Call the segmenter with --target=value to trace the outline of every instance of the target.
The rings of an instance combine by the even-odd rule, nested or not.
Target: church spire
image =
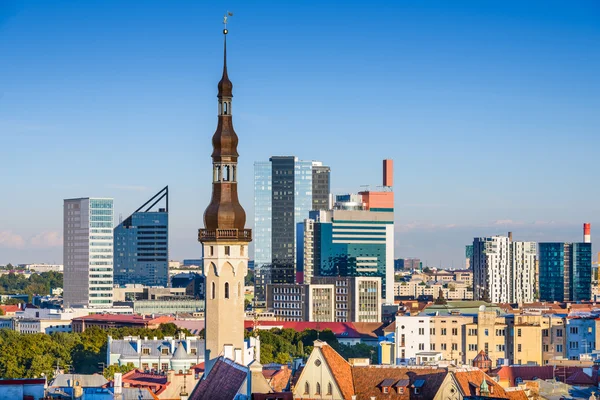
[[[212,155],[213,165],[213,184],[211,201],[204,214],[205,229],[201,229],[199,239],[213,239],[213,235],[217,235],[222,230],[228,230],[230,237],[227,239],[238,239],[247,241],[251,240],[250,230],[245,229],[246,214],[238,199],[237,186],[238,171],[237,167],[238,153],[237,149],[238,137],[233,127],[231,108],[232,102],[232,93],[233,85],[228,76],[227,65],[227,53],[226,40],[228,32],[227,25],[227,18],[233,14],[227,13],[224,19],[225,29],[223,29],[224,39],[224,52],[222,77],[218,84],[218,125],[212,139],[213,149]]]

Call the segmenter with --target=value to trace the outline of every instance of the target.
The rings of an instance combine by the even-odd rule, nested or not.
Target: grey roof
[[[184,346],[182,342],[179,342],[178,346],[175,351],[173,355],[172,359],[178,359],[176,360],[187,359],[188,357],[188,355]]]
[[[122,388],[122,396],[118,399],[123,400],[154,400],[155,398],[149,390],[145,388]],[[114,388],[88,388],[84,389],[84,399],[97,400],[113,400],[115,397],[114,392]]]
[[[53,380],[49,386],[58,387],[67,387],[74,386],[69,382],[79,382],[79,386],[83,388],[91,387],[92,388],[101,387],[109,381],[101,375],[97,374],[86,375],[82,374],[58,374]]]
[[[408,387],[410,383],[409,379],[401,379],[393,386],[398,387]]]
[[[122,359],[126,358],[137,357],[141,356],[136,350],[137,342],[136,338],[132,340],[125,339],[121,340],[112,340],[110,347],[110,354],[120,354]],[[169,358],[173,355],[169,349],[169,355],[163,355],[161,349],[164,347],[170,349],[170,341],[165,339],[159,339],[155,340],[141,340],[142,348],[150,348],[150,355],[142,355],[142,357],[151,357],[158,358],[160,357]],[[197,354],[204,354],[205,343],[204,340],[190,340],[190,348],[196,348]],[[180,344],[184,347],[185,358],[195,359],[197,356],[191,354],[191,350],[186,348],[187,345],[186,340],[175,339],[176,350]]]
[[[380,384],[381,387],[390,387],[394,384],[395,380],[396,379],[388,379],[390,378],[383,380]]]

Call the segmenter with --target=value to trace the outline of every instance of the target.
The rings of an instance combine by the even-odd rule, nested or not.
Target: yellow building
[[[464,350],[467,362],[473,360],[481,350],[485,351],[494,366],[498,364],[498,360],[502,359],[511,358],[510,353],[510,338],[508,326],[510,319],[504,316],[500,316],[494,311],[486,311],[485,307],[481,307],[477,315],[477,320],[465,326],[466,333]]]

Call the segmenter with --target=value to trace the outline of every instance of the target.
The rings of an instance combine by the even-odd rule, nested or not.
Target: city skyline
[[[365,184],[378,185],[377,172],[381,158],[395,159],[396,258],[417,257],[432,266],[459,267],[464,264],[464,247],[475,237],[514,232],[517,241],[581,241],[583,221],[599,227],[598,189],[590,184],[598,179],[593,150],[600,142],[596,131],[599,78],[593,74],[600,66],[600,59],[590,51],[600,37],[599,27],[592,25],[600,10],[590,1],[563,9],[553,4],[530,13],[513,3],[478,10],[474,15],[460,14],[475,7],[469,1],[451,9],[433,1],[427,5],[362,9],[353,3],[340,11],[332,5],[251,8],[233,3],[231,73],[236,75],[236,126],[249,139],[240,145],[240,197],[253,221],[252,163],[278,155],[293,155],[306,160],[320,159],[330,167],[333,194],[357,192]],[[0,168],[8,195],[1,198],[0,263],[61,262],[62,245],[62,200],[70,197],[93,196],[115,198],[115,217],[128,215],[149,195],[168,184],[172,192],[171,254],[173,259],[198,258],[202,251],[195,238],[209,194],[202,182],[208,181],[206,154],[214,127],[218,43],[217,39],[221,8],[177,3],[162,16],[162,7],[152,1],[143,11],[130,2],[117,9],[91,2],[85,6],[64,2],[63,7],[8,5],[0,10],[0,52],[10,60],[0,66],[0,76],[6,78],[0,97],[0,145],[4,161]],[[127,156],[132,145],[142,148],[139,158]],[[353,31],[348,20],[363,24],[360,34]],[[92,159],[103,156],[102,172]],[[435,35],[427,29],[437,23],[440,28]],[[83,18],[93,10],[93,21]],[[273,28],[288,35],[271,34]]]

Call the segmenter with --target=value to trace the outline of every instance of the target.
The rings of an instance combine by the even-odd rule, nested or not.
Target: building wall
[[[294,395],[294,399],[310,399],[325,398],[335,400],[345,400],[336,384],[336,380],[332,372],[318,346],[315,347],[301,373],[298,381],[294,387],[293,391]],[[332,394],[327,394],[330,383],[332,388]],[[317,383],[320,387],[321,393],[317,395]],[[306,390],[308,382],[308,393]]]
[[[308,321],[308,285],[304,284],[267,284],[266,299],[267,309],[273,311],[276,320],[283,321]]]
[[[430,323],[431,317],[425,316],[396,316],[396,330],[395,334],[396,342],[396,347],[395,351],[396,357],[396,364],[405,363],[416,362],[416,354],[423,351],[430,351],[431,346]]]
[[[570,317],[566,319],[566,355],[569,360],[579,360],[581,355],[586,354],[591,354],[596,348],[596,323],[595,318],[577,318]]]
[[[160,286],[167,287],[169,283],[168,228],[168,212],[138,212],[133,214],[117,226],[114,231],[115,267],[114,280],[116,284],[121,285],[138,283],[150,286]]]
[[[510,298],[511,302],[524,303],[535,301],[534,292],[536,278],[535,271],[537,255],[537,244],[534,242],[511,242],[512,257],[511,274],[512,278],[511,282],[512,288],[512,292]]]
[[[64,291],[63,295],[65,306],[108,307],[112,306],[113,268],[113,199],[105,199],[83,198],[64,200]]]
[[[327,285],[311,284],[309,287],[309,302],[308,313],[309,321],[314,322],[330,322],[334,321],[335,309],[335,289],[334,285]]]
[[[272,230],[272,168],[270,162],[255,162],[254,167],[254,231],[253,229],[254,243],[255,279],[255,298],[261,301],[265,301],[265,284],[263,281],[262,269],[268,267],[272,261],[271,244]]]
[[[330,206],[329,202],[330,196],[330,167],[324,166],[319,162],[312,162],[312,205],[311,210],[329,210]]]
[[[591,299],[592,265],[591,243],[571,243],[553,242],[553,243],[539,243],[539,277],[540,299],[548,301],[583,301]]]
[[[465,326],[473,322],[474,318],[470,316],[454,315],[450,316],[440,316],[432,317],[430,326],[431,344],[428,350],[442,353],[442,360],[452,360],[456,363],[468,363],[464,349],[465,337],[466,331]]]

